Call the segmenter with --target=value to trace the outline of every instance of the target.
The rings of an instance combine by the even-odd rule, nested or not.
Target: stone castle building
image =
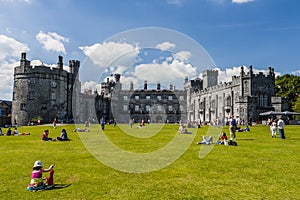
[[[218,71],[214,70],[207,70],[202,73],[202,79],[199,78],[190,80],[186,77],[183,84],[184,86],[182,90],[178,90],[171,84],[168,89],[162,88],[159,82],[156,87],[151,89],[145,80],[143,88],[135,89],[132,82],[129,89],[123,89],[120,81],[121,75],[117,73],[107,78],[106,82],[101,83],[101,91],[86,90],[81,93],[81,84],[79,80],[79,73],[80,61],[69,60],[69,71],[63,70],[63,58],[59,55],[57,66],[51,68],[43,65],[39,66],[31,66],[29,61],[26,58],[26,53],[22,53],[20,62],[20,66],[15,67],[12,106],[12,125],[25,125],[34,118],[41,118],[44,123],[52,122],[54,118],[61,120],[66,120],[75,119],[76,122],[83,122],[90,118],[99,121],[102,117],[107,121],[115,120],[119,123],[128,123],[129,119],[133,119],[138,122],[142,120],[158,123],[170,122],[171,123],[194,121],[210,122],[216,119],[225,119],[231,116],[238,117],[246,121],[255,121],[259,120],[259,113],[273,110],[282,112],[286,103],[281,97],[275,97],[275,76],[274,69],[270,67],[267,74],[260,73],[254,75],[251,65],[248,73],[245,72],[243,67],[241,67],[239,76],[233,76],[230,82],[218,84]]]
[[[202,79],[197,79],[189,81],[185,80],[185,90],[189,90],[187,93],[187,99],[188,119],[191,121],[198,120],[211,122],[211,120],[228,118],[230,116],[234,116],[246,121],[255,121],[259,120],[259,113],[274,110],[276,106],[277,111],[282,111],[278,102],[282,103],[281,97],[275,97],[275,74],[273,68],[269,67],[268,74],[264,74],[261,72],[258,74],[254,74],[251,65],[249,68],[249,72],[245,73],[243,67],[240,68],[240,76],[232,76],[232,81],[227,83],[217,84],[218,76],[218,71],[210,70],[204,71]]]
[[[55,118],[63,120],[71,119],[73,118],[72,109],[72,95],[74,87],[79,84],[79,81],[77,75],[79,71],[80,63],[79,61],[69,60],[69,72],[63,69],[63,60],[62,56],[59,56],[57,66],[52,68],[43,65],[37,66],[31,66],[31,62],[26,59],[26,53],[22,53],[21,56],[20,65],[14,68],[13,98],[12,96],[12,125],[27,125],[30,120],[40,118],[44,122],[52,122]]]
[[[144,81],[144,85],[142,89],[134,89],[133,83],[130,84],[130,88],[126,90],[122,89],[122,85],[120,82],[120,74],[115,74],[113,79],[107,78],[107,82],[101,83],[101,93],[96,96],[96,113],[98,119],[104,117],[106,121],[116,120],[120,123],[128,123],[129,119],[133,119],[137,122],[144,120],[147,122],[149,120],[154,123],[162,123],[166,122],[175,123],[179,122],[183,119],[186,119],[186,91],[182,90],[176,90],[171,83],[169,89],[162,89],[160,83],[157,83],[156,89],[152,89],[148,88],[147,81]]]

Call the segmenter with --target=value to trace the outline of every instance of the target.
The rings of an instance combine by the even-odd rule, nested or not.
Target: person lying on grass
[[[181,124],[178,130],[178,133],[189,134],[193,134],[187,130],[184,125],[185,124]]]
[[[213,144],[213,137],[211,136],[209,136],[207,140],[206,136],[203,136],[203,140],[202,141],[197,143],[198,144],[203,144],[208,145]]]
[[[54,172],[53,167],[54,169],[54,164],[50,165],[51,166],[47,169],[43,169],[42,162],[39,160],[34,162],[31,178],[31,180],[29,185],[27,188],[28,191],[40,190],[47,189],[54,187],[53,178]],[[50,172],[50,176],[45,179],[46,181],[45,183],[43,180],[43,176],[42,178],[43,172]]]

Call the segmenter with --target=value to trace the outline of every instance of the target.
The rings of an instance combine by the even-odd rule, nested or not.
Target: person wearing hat
[[[43,169],[42,163],[39,159],[37,162],[36,160],[33,166],[33,169],[29,186],[28,185],[27,190],[31,191],[34,190],[46,189],[51,187],[54,186],[53,181],[53,176],[54,172],[53,167],[54,169],[54,164],[50,165],[51,166],[47,169]],[[50,176],[45,180],[47,180],[47,184],[43,182],[42,173],[44,172],[50,172]]]

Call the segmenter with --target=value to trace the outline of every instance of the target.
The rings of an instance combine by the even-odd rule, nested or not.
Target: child
[[[28,187],[27,186],[27,190],[31,191],[35,190],[48,189],[54,186],[53,182],[53,178],[54,170],[53,171],[54,164],[53,164],[47,169],[43,169],[42,164],[43,163],[39,160],[40,161],[35,161],[33,168],[31,179],[31,181]],[[45,172],[50,172],[50,176],[45,180],[47,180],[47,184],[43,182],[42,173]]]
[[[276,123],[277,122],[273,121],[270,127],[272,139],[273,137],[276,138],[276,132],[277,126],[276,128]]]

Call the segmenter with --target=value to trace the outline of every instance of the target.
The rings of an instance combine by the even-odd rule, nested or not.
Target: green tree
[[[275,92],[276,96],[281,97],[288,97],[289,99],[289,110],[294,110],[295,112],[294,105],[296,104],[298,96],[299,96],[300,92],[300,76],[298,76],[291,74],[284,74],[286,75],[276,77],[275,84]]]
[[[297,99],[293,107],[293,110],[296,112],[300,113],[300,94],[299,94]],[[296,115],[296,119],[300,119],[300,118],[299,114],[297,117]]]

